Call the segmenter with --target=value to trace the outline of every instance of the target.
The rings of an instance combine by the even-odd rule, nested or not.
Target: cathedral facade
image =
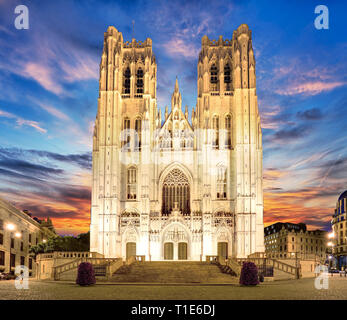
[[[100,67],[98,108],[93,135],[93,166],[91,224],[91,243],[90,250],[111,258],[121,257],[125,259],[132,255],[145,255],[147,260],[203,260],[208,256],[217,256],[243,258],[254,252],[264,252],[262,149],[262,135],[256,95],[255,61],[250,30],[244,23],[234,31],[231,40],[224,39],[210,40],[207,36],[203,37],[197,68],[197,104],[192,108],[190,122],[188,118],[188,108],[182,109],[182,99],[177,78],[173,88],[170,111],[167,106],[163,119],[157,104],[157,67],[151,40],[125,42],[121,32],[110,26],[104,36],[104,44]]]

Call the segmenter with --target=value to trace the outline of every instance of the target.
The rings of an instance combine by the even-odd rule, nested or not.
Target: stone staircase
[[[116,282],[135,282],[158,283],[206,283],[223,284],[227,283],[232,284],[238,283],[238,278],[225,273],[222,273],[220,269],[217,265],[208,262],[184,261],[157,261],[155,262],[136,262],[125,268],[121,268],[115,272],[109,281]]]

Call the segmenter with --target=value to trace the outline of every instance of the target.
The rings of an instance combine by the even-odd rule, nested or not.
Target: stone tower
[[[93,138],[93,180],[91,218],[91,246],[90,250],[101,253],[108,257],[121,256],[120,233],[120,202],[126,192],[130,195],[125,198],[131,198],[131,194],[139,194],[130,190],[125,190],[121,188],[127,178],[124,173],[129,163],[133,163],[131,157],[149,157],[151,138],[150,132],[155,129],[158,114],[156,103],[156,74],[157,68],[155,58],[152,52],[152,41],[148,37],[143,43],[134,39],[130,42],[123,42],[123,34],[113,27],[109,27],[104,36],[104,44],[100,67],[100,73],[98,107]],[[148,190],[143,190],[139,209],[143,212],[148,211]],[[148,179],[148,167],[143,166],[142,171],[142,176]],[[139,179],[138,175],[131,178],[135,182]],[[136,149],[135,153],[127,152]]]
[[[255,77],[255,64],[251,33],[247,25],[243,24],[233,33],[232,40],[223,40],[221,35],[218,40],[209,40],[207,36],[202,37],[202,45],[198,65],[198,97],[196,115],[196,121],[201,133],[198,138],[198,144],[206,158],[203,162],[201,174],[204,180],[204,211],[211,212],[211,192],[213,176],[213,168],[218,168],[218,161],[226,169],[228,185],[226,195],[222,195],[228,202],[230,209],[235,215],[234,250],[238,252],[238,256],[244,257],[253,252],[264,252],[263,233],[263,204],[262,181],[262,136],[257,101]],[[220,173],[216,172],[218,182]]]

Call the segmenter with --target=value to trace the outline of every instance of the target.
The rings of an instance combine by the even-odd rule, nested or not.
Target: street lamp
[[[15,229],[16,228],[14,224],[10,223],[6,225],[6,229],[10,231],[10,246],[9,255],[10,253],[9,262],[9,273],[11,273],[11,256],[12,238],[13,232]],[[19,232],[15,232],[14,236],[17,238],[19,238],[21,237],[21,233]]]

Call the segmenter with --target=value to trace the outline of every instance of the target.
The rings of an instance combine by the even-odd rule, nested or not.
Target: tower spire
[[[178,92],[179,90],[178,79],[176,75],[175,88],[175,92]]]

